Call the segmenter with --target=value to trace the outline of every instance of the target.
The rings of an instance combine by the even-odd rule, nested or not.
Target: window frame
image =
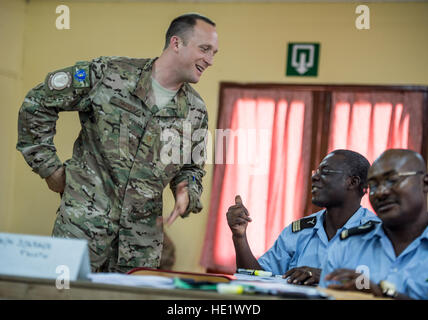
[[[264,83],[249,83],[221,82],[219,93],[219,105],[217,117],[217,124],[216,128],[219,128],[220,120],[223,110],[224,93],[226,89],[236,88],[241,89],[280,89],[290,91],[310,91],[313,96],[313,118],[318,120],[312,122],[312,141],[317,141],[311,145],[311,167],[316,168],[323,158],[327,155],[329,138],[332,103],[333,92],[347,91],[366,92],[368,93],[381,91],[386,92],[423,92],[423,117],[422,121],[423,129],[421,152],[426,164],[428,165],[428,86],[412,85],[365,85],[343,84],[338,85],[334,84],[286,84]],[[312,204],[310,197],[307,198],[305,209],[305,215],[315,212],[322,209]],[[307,193],[310,194],[310,185],[309,183]]]

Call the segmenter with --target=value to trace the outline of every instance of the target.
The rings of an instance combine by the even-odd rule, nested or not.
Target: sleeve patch
[[[85,88],[90,87],[90,71],[89,66],[91,65],[87,62],[81,62],[76,64],[73,68],[73,87],[76,88]]]
[[[57,91],[61,91],[65,89],[70,87],[72,82],[72,78],[70,72],[66,71],[59,71],[57,72],[52,73],[48,76],[47,83],[48,87],[51,91],[55,90]]]
[[[74,89],[81,89],[90,87],[90,71],[89,66],[91,65],[87,62],[78,62],[75,66],[55,71],[48,74],[46,78],[45,85],[47,95],[54,95],[60,93],[64,94],[70,92]]]

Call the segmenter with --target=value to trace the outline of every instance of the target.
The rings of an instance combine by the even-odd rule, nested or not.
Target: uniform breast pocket
[[[111,104],[118,108],[120,113],[120,123],[118,144],[119,152],[119,157],[121,161],[133,161],[137,151],[139,142],[143,129],[141,116],[142,114],[141,109],[134,105],[130,103],[118,98],[114,96],[110,98],[110,104]]]

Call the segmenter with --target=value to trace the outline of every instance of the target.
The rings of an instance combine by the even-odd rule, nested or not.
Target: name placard
[[[87,279],[90,272],[90,267],[87,240],[57,238],[42,236],[27,235],[4,233],[0,233],[0,274],[7,275],[54,279],[57,279],[61,272],[67,271],[70,281],[74,281],[78,279]]]

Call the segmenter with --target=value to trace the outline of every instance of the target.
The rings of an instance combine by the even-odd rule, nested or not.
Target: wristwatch
[[[381,289],[383,296],[391,298],[395,298],[397,295],[397,293],[395,285],[393,283],[383,280],[384,281],[380,281],[379,286]]]

